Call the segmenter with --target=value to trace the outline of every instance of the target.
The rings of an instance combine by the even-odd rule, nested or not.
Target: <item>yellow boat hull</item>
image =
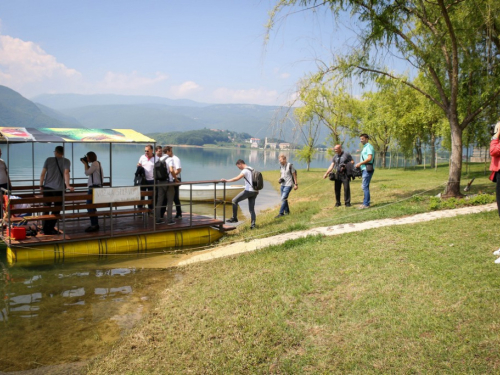
[[[221,238],[223,234],[222,232],[210,227],[196,228],[173,232],[165,232],[140,235],[133,235],[85,241],[68,242],[64,243],[60,242],[26,248],[22,247],[7,247],[7,261],[11,265],[50,263],[62,263],[73,259],[112,255],[114,254],[135,253],[140,254],[157,250],[207,245]]]

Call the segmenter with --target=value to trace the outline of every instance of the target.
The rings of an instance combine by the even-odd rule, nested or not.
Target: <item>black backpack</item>
[[[169,179],[169,170],[166,164],[166,160],[169,158],[165,158],[164,160],[159,159],[155,162],[154,169],[155,179],[161,181],[165,181]]]
[[[263,189],[264,185],[264,180],[262,175],[261,172],[251,168],[245,168],[251,171],[252,178],[252,182],[248,181],[251,186],[252,184],[253,189],[257,191]]]

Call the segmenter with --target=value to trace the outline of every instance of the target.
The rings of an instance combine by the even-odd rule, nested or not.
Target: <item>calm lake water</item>
[[[148,309],[154,296],[182,277],[182,272],[137,268],[123,265],[123,260],[131,262],[138,254],[85,262],[23,268],[6,266],[5,253],[0,253],[0,281],[2,297],[0,301],[0,371],[26,370],[49,365],[84,361],[104,351],[141,317]],[[243,159],[251,166],[259,170],[275,170],[278,179],[278,151],[205,149],[176,147],[173,152],[180,157],[183,166],[182,181],[216,180],[235,177],[239,172],[235,165],[236,159]],[[102,163],[105,176],[111,176],[113,186],[129,186],[133,184],[133,178],[138,159],[144,152],[144,145],[113,145],[111,152],[109,145],[92,145],[75,144],[67,146],[66,155],[72,162],[71,176],[79,182],[86,181],[83,166],[79,160],[87,151],[94,151]],[[44,160],[52,155],[56,144],[22,144],[2,147],[3,159],[8,163],[12,181],[17,185],[29,185],[33,179],[38,182]],[[257,199],[257,211],[279,205],[279,195],[268,183]],[[317,156],[311,167],[327,168],[331,159],[324,153]],[[213,205],[196,205],[196,212],[213,216]],[[295,160],[293,152],[286,152],[287,158],[299,169],[307,167]],[[243,202],[242,218],[248,213],[247,204]],[[226,206],[226,216],[230,215],[231,205]],[[216,214],[221,215],[220,207]]]

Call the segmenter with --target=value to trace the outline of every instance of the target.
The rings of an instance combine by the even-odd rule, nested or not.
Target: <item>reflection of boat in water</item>
[[[179,196],[181,200],[190,200],[191,188],[192,190],[192,201],[214,201],[214,194],[216,200],[220,200],[231,201],[237,195],[244,190],[244,185],[226,185],[225,190],[225,198],[224,195],[224,184],[210,184],[208,185],[181,185],[179,189]],[[214,186],[216,187],[216,191],[214,192]]]

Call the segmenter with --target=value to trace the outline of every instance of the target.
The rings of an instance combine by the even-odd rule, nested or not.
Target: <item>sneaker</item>
[[[157,226],[158,224],[162,224],[166,222],[163,220],[156,220],[155,224],[156,222]]]
[[[290,211],[286,211],[288,212],[284,212],[284,215],[290,215]]]
[[[499,258],[495,260],[494,263],[499,264],[500,264],[500,258]]]
[[[238,219],[236,218],[231,218],[225,221],[228,223],[237,223],[238,221]]]
[[[499,249],[495,251],[494,250],[493,255],[497,256],[500,256],[500,249]]]
[[[175,219],[182,218],[182,214],[176,214]]]
[[[351,207],[351,204],[350,203],[346,203],[345,206],[346,207]]]
[[[175,224],[177,223],[173,220],[170,221],[166,224],[171,225]]]
[[[371,207],[369,206],[361,205],[357,208],[360,209],[367,209]]]
[[[255,224],[252,224],[250,228],[252,231],[255,227]],[[500,258],[499,257],[499,259],[500,259]]]
[[[277,219],[278,218],[284,217],[284,214],[278,214],[275,218]]]
[[[97,225],[95,226],[90,226],[84,230],[86,231],[84,232],[95,232],[99,230],[99,226]]]
[[[335,205],[335,207],[340,207],[341,205],[340,201],[339,203],[338,201]]]

